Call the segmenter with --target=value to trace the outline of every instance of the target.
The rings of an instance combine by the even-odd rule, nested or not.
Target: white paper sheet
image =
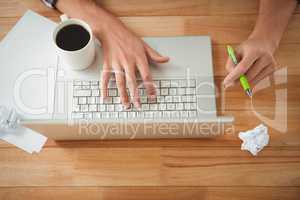
[[[27,128],[20,126],[16,127],[18,128],[1,131],[0,135],[0,139],[1,139],[31,154],[34,152],[39,153],[46,142],[48,138],[28,128]]]
[[[15,111],[14,110],[10,110],[3,106],[0,106],[0,139],[1,139],[27,152],[32,154],[34,152],[39,153],[46,142],[48,138],[28,128],[20,126],[18,123],[18,117]]]

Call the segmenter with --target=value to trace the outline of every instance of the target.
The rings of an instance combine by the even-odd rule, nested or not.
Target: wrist
[[[115,25],[122,25],[122,24],[115,16],[99,6],[95,3],[92,7],[86,7],[84,10],[85,20],[88,22],[92,29],[93,33],[101,38],[105,37],[105,35],[110,34],[112,30]]]
[[[266,31],[253,29],[255,30],[249,35],[248,39],[252,39],[261,41],[261,44],[265,46],[271,53],[274,53],[278,47],[280,42],[280,38],[279,38],[274,35],[267,34],[265,34],[270,32]]]
[[[108,26],[111,20],[109,19],[113,17],[110,13],[106,11],[97,4],[96,1],[90,0],[63,0],[65,1],[60,0],[57,4],[57,8],[62,12],[70,16],[71,17],[80,19],[88,23],[91,27],[93,32],[98,35],[102,34],[108,30]]]

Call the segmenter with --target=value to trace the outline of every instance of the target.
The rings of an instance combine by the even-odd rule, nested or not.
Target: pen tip
[[[248,95],[251,99],[253,95],[251,90],[247,89],[249,90],[246,90],[247,95]]]

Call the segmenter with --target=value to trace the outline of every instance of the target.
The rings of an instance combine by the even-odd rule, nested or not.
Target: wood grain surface
[[[234,132],[215,139],[150,140],[104,141],[69,141],[57,142],[49,140],[40,154],[30,155],[0,140],[0,199],[100,199],[203,199],[212,200],[235,199],[239,200],[254,199],[275,199],[296,200],[300,199],[300,62],[300,7],[296,9],[275,57],[282,72],[263,81],[271,86],[256,92],[253,105],[237,86],[225,92],[219,88],[226,73],[224,67],[226,59],[225,45],[229,43],[235,45],[245,40],[255,24],[259,1],[237,0],[151,0],[98,0],[101,5],[115,14],[132,30],[141,36],[210,35],[213,41],[213,57],[217,94],[218,113],[222,115],[231,115],[235,117]],[[24,13],[30,9],[57,22],[59,13],[46,7],[38,0],[0,0],[0,39],[2,39]],[[277,118],[276,124],[287,123],[287,130],[283,132],[270,127],[270,144],[257,157],[253,157],[247,152],[240,150],[240,141],[237,136],[239,131],[252,128],[262,122],[259,115],[272,119]],[[278,99],[278,92],[286,93],[286,98]],[[286,106],[286,111],[277,108]]]

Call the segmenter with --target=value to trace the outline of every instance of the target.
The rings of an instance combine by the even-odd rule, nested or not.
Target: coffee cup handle
[[[67,15],[65,14],[64,14],[60,16],[60,18],[62,22],[68,20],[69,19]]]

